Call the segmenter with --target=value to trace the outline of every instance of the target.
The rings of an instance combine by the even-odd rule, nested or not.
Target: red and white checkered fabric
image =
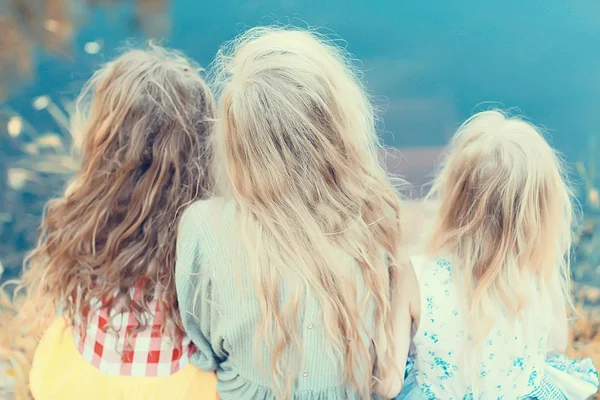
[[[164,313],[159,309],[157,300],[149,304],[152,312],[145,316],[148,323],[148,328],[140,332],[126,335],[127,328],[137,326],[133,313],[129,312],[115,315],[113,319],[113,325],[119,333],[106,329],[109,319],[107,310],[103,309],[89,314],[87,327],[80,326],[77,321],[73,330],[75,344],[83,358],[104,374],[114,376],[149,377],[170,376],[187,365],[191,355],[197,350],[188,337],[182,334],[176,339],[172,339],[163,335],[161,331],[164,321]]]

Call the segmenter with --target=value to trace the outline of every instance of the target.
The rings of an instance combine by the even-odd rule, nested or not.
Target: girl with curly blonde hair
[[[35,353],[30,378],[30,389],[35,399],[161,399],[216,398],[216,381],[213,375],[202,372],[189,364],[196,347],[184,333],[178,310],[174,279],[176,232],[182,209],[189,203],[206,197],[212,189],[212,181],[207,173],[210,156],[208,137],[213,125],[214,109],[212,94],[196,68],[183,55],[152,45],[146,50],[132,50],[108,63],[93,75],[79,98],[73,129],[75,146],[81,152],[81,165],[63,196],[48,202],[38,244],[28,258],[23,280],[27,295],[20,313],[21,323],[34,335],[43,334]],[[61,315],[48,327],[46,315],[54,315],[57,309]]]

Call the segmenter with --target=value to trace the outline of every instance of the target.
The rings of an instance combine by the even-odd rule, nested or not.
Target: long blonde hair
[[[152,299],[157,299],[164,313],[170,336],[182,331],[174,284],[175,244],[178,219],[185,205],[208,194],[212,189],[212,181],[207,172],[210,155],[208,142],[215,115],[212,93],[200,75],[199,70],[182,55],[151,44],[147,50],[130,50],[99,69],[86,84],[78,100],[73,122],[74,149],[81,155],[81,165],[62,196],[48,202],[44,215],[37,247],[28,255],[21,283],[27,293],[20,315],[28,321],[19,324],[28,328],[30,334],[39,336],[46,326],[39,326],[40,315],[53,315],[58,308],[71,320],[78,315],[85,326],[90,305],[96,300],[112,315],[124,311],[133,312],[137,322],[136,330],[146,329],[147,319],[142,317]],[[134,298],[131,294],[132,287],[139,287],[141,296]]]
[[[391,362],[390,288],[400,234],[398,197],[378,159],[378,140],[375,129],[373,108],[345,52],[317,34],[305,30],[261,27],[249,30],[220,50],[214,65],[216,86],[220,94],[221,125],[216,132],[216,161],[229,177],[230,191],[237,204],[245,244],[251,256],[250,271],[255,283],[261,316],[257,329],[257,345],[273,350],[270,366],[274,393],[286,399],[297,377],[293,364],[286,364],[282,358],[283,352],[301,354],[302,343],[297,322],[298,308],[305,291],[310,289],[321,305],[327,335],[348,384],[355,387],[364,398],[370,397],[373,365],[384,368]],[[386,333],[378,337],[367,331],[361,313],[364,306],[373,303],[377,327]],[[349,274],[357,263],[366,286],[366,299],[356,299],[356,278]],[[280,289],[283,281],[291,288],[292,300],[280,306]],[[341,250],[352,258],[352,265],[342,262],[334,255]],[[374,354],[361,341],[366,336],[375,343]]]
[[[534,312],[538,308],[550,304],[551,286],[559,283],[566,303],[571,305],[569,258],[571,246],[571,233],[573,214],[572,195],[562,161],[535,126],[517,117],[511,117],[498,111],[485,111],[472,116],[460,127],[450,143],[448,154],[442,169],[435,182],[430,195],[439,201],[440,210],[434,222],[428,249],[431,254],[451,253],[460,260],[456,264],[464,275],[467,297],[468,325],[475,340],[482,339],[503,312],[513,321],[527,315],[525,326],[538,331],[553,318],[551,310]]]

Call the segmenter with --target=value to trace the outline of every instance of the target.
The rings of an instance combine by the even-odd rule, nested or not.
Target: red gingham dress
[[[165,336],[160,332],[164,322],[164,313],[160,308],[156,300],[150,303],[150,310],[154,311],[144,316],[147,322],[148,328],[143,331],[126,335],[127,328],[137,326],[133,313],[127,312],[116,315],[113,319],[113,325],[118,331],[118,335],[112,330],[107,331],[108,311],[104,309],[90,313],[87,326],[81,326],[81,321],[75,321],[73,332],[75,344],[83,358],[104,374],[111,376],[153,377],[170,376],[187,365],[196,348],[187,336],[183,334],[178,335],[175,340]],[[98,306],[91,308],[97,310]]]

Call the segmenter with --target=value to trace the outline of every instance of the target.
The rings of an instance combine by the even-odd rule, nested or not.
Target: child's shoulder
[[[410,257],[411,264],[415,267],[427,267],[425,266],[434,267],[439,267],[443,268],[451,266],[453,257],[446,255],[434,255],[436,256],[421,254],[417,254]]]
[[[424,274],[432,273],[437,276],[440,271],[446,272],[451,275],[452,258],[448,256],[434,256],[418,255],[414,255],[410,257],[410,262],[415,274],[417,278],[421,278]]]
[[[219,226],[232,218],[235,207],[234,200],[217,197],[208,199],[196,201],[188,205],[181,216],[180,227],[180,232],[185,233],[199,233],[206,230],[211,230],[211,227]]]
[[[195,201],[188,205],[182,215],[182,221],[185,221],[193,219],[195,220],[199,218],[202,219],[221,214],[222,213],[233,209],[234,203],[232,199],[228,199],[221,197],[213,197],[213,198]]]

